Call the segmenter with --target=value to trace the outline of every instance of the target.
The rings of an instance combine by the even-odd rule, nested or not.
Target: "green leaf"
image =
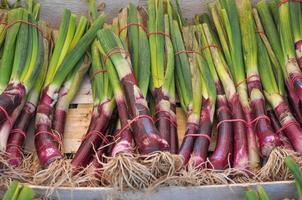
[[[267,193],[263,187],[259,185],[258,187],[257,185],[258,194],[261,200],[270,200],[270,199]]]
[[[294,58],[295,57],[294,42],[292,33],[291,28],[292,25],[291,24],[289,8],[289,3],[287,2],[288,3],[283,3],[279,8],[279,21],[280,29],[282,49],[283,49],[284,61],[285,61],[290,58]],[[285,65],[287,63],[281,63]]]
[[[17,200],[18,195],[21,189],[22,189],[22,185],[18,182],[16,181],[12,181],[10,185],[3,198],[3,200]]]
[[[257,3],[256,7],[261,19],[262,24],[268,39],[277,58],[281,66],[284,68],[284,60],[281,43],[280,38],[278,34],[278,30],[273,18],[273,17],[269,9],[269,7],[267,3],[263,0],[262,0]]]
[[[176,79],[179,85],[179,90],[178,95],[183,99],[183,103],[184,103],[183,107],[188,107],[193,99],[192,92],[191,73],[190,68],[190,64],[188,59],[188,55],[185,53],[180,53],[175,56],[176,61],[175,63]],[[173,20],[171,32],[172,43],[173,43],[175,53],[180,52],[182,52],[186,50],[183,39],[182,35],[178,22],[175,20]]]
[[[144,29],[140,28],[139,29],[139,49],[138,78],[138,84],[145,98],[147,96],[150,80],[151,62],[150,51],[149,42],[147,34]],[[145,24],[144,21],[146,21],[146,16],[143,15],[142,11],[138,13],[138,19],[140,24]]]
[[[277,93],[279,92],[277,84],[275,77],[270,60],[266,49],[262,41],[259,36],[257,36],[258,54],[258,66],[259,74],[261,78],[262,86],[263,86],[265,91],[269,93]]]
[[[287,156],[285,159],[285,162],[287,166],[290,170],[293,175],[298,183],[301,185],[302,185],[302,173],[296,162],[295,162],[291,156]]]
[[[11,76],[11,80],[19,80],[21,74],[26,62],[27,56],[32,56],[27,54],[27,49],[29,38],[28,39],[29,33],[28,34],[29,31],[28,24],[22,23],[19,31],[17,36],[16,43],[16,49],[15,51],[13,64]],[[23,12],[23,20],[27,22],[29,17],[28,13],[27,12]]]
[[[134,71],[135,76],[138,80],[139,68],[140,68],[139,63],[139,27],[137,26],[129,26],[128,29],[128,39],[129,49],[131,57],[132,66]],[[128,9],[128,24],[137,24],[138,22],[137,11],[136,6],[130,3]]]
[[[35,196],[35,192],[33,191],[34,190],[26,186],[24,186],[20,192],[18,196],[17,200],[32,200]]]
[[[97,32],[103,25],[105,21],[105,16],[101,15],[94,21],[92,25],[83,36],[79,41],[75,47],[67,54],[59,68],[56,73],[54,77],[53,82],[55,85],[59,86],[62,84],[66,77],[75,66],[76,64],[81,58],[87,50],[96,36]]]
[[[0,75],[1,73],[0,82],[0,92],[5,88],[7,84],[10,79],[14,57],[16,39],[19,31],[20,23],[16,23],[10,27],[7,31],[5,41],[3,53],[1,60],[0,67]],[[14,9],[8,12],[8,18],[7,23],[10,24],[16,21],[17,20],[21,20],[23,16],[24,9],[20,8],[16,9]]]
[[[246,200],[259,200],[259,198],[257,192],[254,191],[250,189],[249,190],[245,192],[246,196]]]
[[[44,86],[48,86],[53,80],[54,76],[56,72],[59,59],[61,51],[64,45],[68,30],[69,23],[71,14],[71,11],[67,9],[65,9],[63,15],[59,30],[59,36],[58,36],[56,41],[55,42],[55,47],[52,54],[48,69],[48,73]]]

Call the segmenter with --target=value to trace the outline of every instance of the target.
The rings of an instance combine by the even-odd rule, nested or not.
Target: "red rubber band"
[[[264,119],[268,121],[270,124],[270,120],[271,121],[269,117],[265,115],[261,115],[259,116],[253,120],[249,123],[250,126],[255,123],[257,123],[260,119]]]
[[[201,53],[193,50],[183,50],[176,52],[175,55],[178,55],[183,53],[188,54],[194,54],[203,55]]]
[[[92,80],[97,76],[95,75],[107,73],[107,70],[99,69],[101,70],[98,70],[92,74],[93,75],[89,78]]]
[[[211,137],[205,133],[198,133],[194,134],[188,134],[183,137],[205,137],[209,142],[210,144],[211,140]]]
[[[169,121],[176,129],[177,127],[177,126],[175,122],[176,121],[174,121],[170,119],[172,118],[163,116],[159,118],[158,118],[153,122],[156,123],[161,119],[165,119]]]
[[[160,35],[170,38],[170,35],[166,34],[168,33],[162,32],[150,32],[146,35],[150,36],[153,35]]]
[[[7,22],[3,21],[0,21],[0,25],[4,25],[7,26]]]
[[[131,56],[130,55],[126,50],[122,48],[116,47],[117,48],[112,48],[112,49],[108,51],[104,58],[104,63],[106,64],[108,59],[113,55],[118,53],[122,53],[126,54],[127,57]]]
[[[279,2],[277,6],[278,6],[279,9],[283,4],[289,3],[288,2],[290,1],[288,0],[283,0]]]
[[[174,120],[170,118],[172,118],[170,112],[163,110],[159,110],[155,112],[155,116],[156,115],[160,113],[165,113],[170,117],[160,117],[162,118],[166,118],[171,124],[172,122],[172,124],[176,129],[177,127],[177,122]],[[158,118],[153,122],[155,123],[159,121],[159,118]]]
[[[41,134],[45,133],[51,136],[55,142],[56,142],[61,146],[63,145],[61,136],[58,134],[53,132],[45,131],[40,131],[36,133],[35,132],[35,137],[36,137]]]
[[[18,23],[23,23],[29,25],[30,25],[38,30],[42,35],[45,39],[49,40],[51,39],[45,36],[46,35],[43,31],[38,25],[27,21],[21,20],[16,20],[9,24],[6,23],[6,27],[4,28],[8,29],[12,27],[14,25]]]
[[[277,129],[276,134],[279,134],[287,128],[293,125],[299,125],[299,123],[295,121],[290,121],[292,122],[289,122],[284,125],[278,130]]]
[[[18,133],[24,137],[25,138],[26,138],[26,134],[25,133],[22,129],[16,128],[11,130],[11,134],[14,133]]]
[[[1,106],[0,107],[0,111],[4,114],[6,119],[8,122],[10,126],[11,128],[13,124],[12,121],[12,120],[9,115],[7,111]]]
[[[241,119],[226,119],[228,120],[223,120],[218,123],[216,127],[218,129],[220,125],[224,123],[235,122],[241,122],[248,126],[248,124],[245,120]]]
[[[134,118],[118,132],[115,137],[116,141],[118,138],[116,137],[119,137],[121,133],[125,131],[126,130],[131,127],[132,124],[141,118],[145,118],[150,119],[154,124],[154,121],[152,117],[148,115],[139,115]]]
[[[128,29],[128,27],[132,26],[136,26],[140,27],[145,31],[143,32],[147,32],[147,28],[142,24],[138,23],[130,23],[120,29],[118,34],[120,35],[124,30]]]
[[[256,30],[255,32],[259,34],[261,34],[266,35],[264,31],[262,30]]]
[[[102,139],[105,143],[109,143],[109,140],[107,139],[107,135],[106,137],[102,132],[95,130],[93,130],[89,132],[83,137],[82,141],[83,140],[85,140],[91,136],[95,135]]]
[[[242,119],[231,119],[223,120],[218,123],[216,127],[218,129],[220,125],[226,122],[240,122],[244,123],[247,127],[251,127],[254,123],[257,123],[260,119],[264,119],[268,121],[269,122],[270,122],[270,118],[265,115],[261,115],[259,116],[250,122],[249,123],[246,121]]]
[[[220,47],[219,46],[214,44],[209,44],[211,45],[208,45],[202,48],[201,51],[204,51],[205,49],[212,48],[220,49]]]
[[[10,143],[12,144],[7,144],[7,149],[10,147],[16,148],[19,152],[20,153],[21,153],[22,155],[23,151],[22,149],[24,149],[20,146],[16,144],[14,144]],[[14,157],[12,158],[14,159],[16,158]],[[11,158],[7,158],[10,159],[11,159]]]
[[[259,75],[254,74],[250,76],[249,76],[241,81],[234,86],[237,88],[242,84],[247,81],[248,81],[253,78],[259,78]]]

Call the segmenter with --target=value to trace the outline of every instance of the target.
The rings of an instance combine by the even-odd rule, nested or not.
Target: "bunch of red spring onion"
[[[204,14],[195,18],[195,24],[187,25],[182,15],[179,2],[174,3],[169,0],[149,0],[147,11],[132,4],[121,10],[117,17],[113,19],[111,24],[105,24],[104,16],[98,13],[95,1],[91,0],[89,4],[91,20],[91,24],[82,16],[77,24],[76,16],[66,9],[58,32],[53,31],[54,47],[50,46],[48,30],[44,23],[39,21],[39,5],[30,1],[25,8],[15,8],[1,13],[0,36],[0,92],[0,132],[1,136],[0,147],[9,155],[8,164],[18,167],[22,162],[22,148],[29,124],[35,114],[35,140],[36,150],[40,163],[44,169],[35,175],[35,182],[45,184],[63,179],[50,178],[49,173],[55,170],[58,177],[64,177],[66,170],[73,176],[82,176],[85,168],[93,169],[92,175],[98,184],[122,187],[141,188],[147,187],[152,183],[177,175],[180,166],[186,171],[190,165],[197,171],[208,170],[227,170],[231,168],[240,171],[259,172],[259,177],[265,180],[272,180],[271,174],[277,175],[272,170],[273,161],[292,152],[302,153],[301,103],[302,97],[302,21],[301,6],[298,2],[286,1],[258,2],[253,10],[250,0],[220,0],[208,6],[210,15]],[[93,102],[94,106],[89,127],[68,168],[56,169],[61,165],[65,166],[63,139],[66,115],[70,105],[91,62],[89,73],[92,86]],[[176,98],[187,116],[186,130],[179,149],[178,142],[176,118]],[[217,131],[217,139],[214,151],[210,154],[209,149],[212,133]],[[116,109],[118,114],[118,121],[114,113]],[[247,173],[247,177],[252,177],[252,173]],[[215,128],[215,117],[218,123]]]

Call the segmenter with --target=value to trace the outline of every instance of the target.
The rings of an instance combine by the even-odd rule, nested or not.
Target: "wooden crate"
[[[165,199],[182,200],[186,199],[191,200],[204,199],[227,200],[244,199],[244,192],[248,188],[255,188],[256,185],[261,184],[273,199],[296,198],[297,195],[293,181],[283,181],[281,182],[260,183],[246,184],[223,185],[192,187],[162,187],[155,191],[126,192],[122,193],[118,192],[114,189],[110,188],[56,188],[52,196],[61,199],[83,199],[90,200],[99,199],[103,200],[112,199],[155,199],[161,200]],[[74,153],[78,148],[85,133],[89,125],[92,107],[91,88],[89,80],[86,76],[83,82],[82,86],[73,102],[74,108],[69,109],[65,130],[64,143],[64,153]],[[85,15],[87,14],[86,0],[40,0],[42,10],[41,15],[42,19],[47,20],[52,27],[58,27],[59,22],[64,8],[69,8],[75,13]],[[205,11],[209,2],[214,0],[180,0],[185,18],[191,19],[195,14],[199,14]],[[130,2],[135,4],[145,6],[148,0],[102,0],[106,5],[105,13],[109,13],[109,20],[118,13],[119,10]],[[177,118],[179,141],[181,142],[183,138],[185,130],[185,115],[181,109],[177,107]],[[27,137],[26,146],[26,150],[34,150],[33,137],[32,133]],[[39,186],[32,186],[37,193],[42,195],[51,188]],[[215,143],[211,142],[210,150],[213,150]],[[2,193],[5,191],[0,191],[0,197]],[[216,140],[215,136],[212,140]],[[98,0],[99,4],[102,1]]]

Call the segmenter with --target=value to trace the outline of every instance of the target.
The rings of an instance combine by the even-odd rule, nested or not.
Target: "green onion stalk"
[[[259,13],[264,12],[262,11],[258,13],[257,9],[253,9],[254,18],[256,25],[257,31],[263,43],[266,48],[273,66],[275,77],[277,82],[279,94],[283,96],[286,95],[285,90],[285,85],[284,81],[282,68],[276,54],[278,52],[279,46],[281,51],[281,44],[277,42],[275,42],[271,45],[270,41],[268,37],[268,33],[267,35],[262,24]],[[267,114],[269,117],[271,121],[272,126],[276,133],[281,127],[281,125],[271,106],[267,103]],[[281,130],[278,135],[281,142],[282,146],[286,148],[286,149],[293,150],[293,148],[290,142],[283,132]],[[259,9],[260,11],[261,9],[259,8],[264,8],[268,9],[262,1],[260,1],[257,5]],[[278,34],[273,31],[266,32],[271,34],[271,38],[273,38],[275,34],[277,38]],[[268,19],[270,18],[263,17],[263,19]],[[265,14],[267,12],[265,12],[261,14]],[[282,51],[279,52],[282,53]],[[273,27],[275,26],[270,26]]]
[[[90,65],[90,62],[88,56],[86,56],[76,65],[81,65],[76,67],[75,68],[68,76],[60,89],[59,94],[58,100],[56,106],[53,116],[52,128],[54,132],[61,137],[63,137],[64,133],[65,123],[69,106],[69,105],[78,91],[84,76],[86,73]],[[84,17],[81,17],[77,30],[77,33],[75,33],[74,40],[69,46],[69,50],[72,49],[80,37],[82,36],[86,29],[88,20]]]
[[[258,68],[265,96],[268,101],[272,107],[279,121],[284,132],[297,152],[301,152],[302,132],[301,126],[297,121],[293,115],[285,98],[279,91],[278,85],[270,59],[269,55],[262,41],[259,36],[257,36],[258,52]],[[274,164],[276,163],[271,163]]]
[[[3,49],[3,46],[6,34],[7,28],[6,30],[7,18],[7,12],[3,12],[5,13],[0,13],[0,20],[1,18],[0,23],[1,21],[0,28],[0,44],[1,54],[0,58],[2,57],[3,51],[2,53]]]
[[[101,177],[99,171],[103,164],[98,161],[105,159],[103,156],[106,152],[106,148],[109,142],[110,127],[113,125],[115,128],[116,124],[114,118],[114,112],[116,105],[113,95],[113,89],[110,83],[108,72],[105,65],[105,58],[102,54],[100,44],[96,37],[90,46],[91,58],[91,68],[89,72],[92,85],[93,103],[94,105],[91,119],[89,127],[80,146],[71,162],[73,170],[73,174],[78,173],[80,176],[82,169],[89,165],[92,173],[88,173],[88,176],[92,176],[89,178],[96,178],[98,184]],[[95,0],[88,1],[90,20],[94,21],[102,14],[98,13]]]
[[[257,175],[259,177],[263,180],[285,180],[288,176],[288,171],[283,170],[284,162],[284,158],[288,155],[293,155],[292,146],[295,151],[301,152],[301,145],[300,147],[302,139],[301,132],[302,131],[301,126],[296,119],[292,113],[288,103],[286,99],[280,91],[278,85],[277,77],[274,72],[273,61],[272,63],[271,58],[266,48],[262,39],[257,34],[258,56],[258,68],[264,92],[266,98],[273,110],[275,115],[278,119],[278,121],[281,125],[275,133],[280,134],[281,131],[289,140],[291,144],[289,148],[285,145],[283,140],[283,148],[279,148],[273,151],[270,156],[266,163],[260,170]],[[281,170],[275,170],[277,169],[283,169]]]
[[[216,91],[216,105],[217,107],[216,112],[218,123],[222,122],[220,126],[218,127],[218,131],[217,144],[213,153],[209,158],[211,165],[214,169],[224,169],[228,167],[229,163],[229,158],[232,153],[233,136],[232,123],[223,123],[224,120],[228,120],[232,118],[231,111],[229,107],[225,92],[222,84],[217,74],[211,52],[210,48],[215,48],[214,44],[219,48],[217,41],[210,47],[204,34],[202,25],[201,24],[197,26],[198,30],[196,34],[198,38],[200,44],[200,49],[207,63],[210,73],[215,85]],[[208,27],[212,27],[210,23],[211,23],[208,14],[203,14],[197,18],[197,24],[204,23],[208,25]],[[210,30],[212,35],[216,33]],[[211,95],[215,96],[214,94]]]
[[[14,22],[18,20],[22,20],[23,16],[24,9],[20,8],[16,9],[14,9],[7,12],[7,24],[11,24],[9,27],[5,26],[6,32],[5,38],[2,38],[4,41],[3,51],[0,64],[0,71],[1,75],[0,82],[0,92],[3,93],[10,79],[10,76],[12,71],[12,67],[14,56],[16,41],[20,26],[20,23],[18,23],[12,24]],[[2,112],[1,117],[1,122],[6,119],[2,116],[3,114]],[[9,110],[10,114],[13,110],[13,108]],[[17,106],[13,106],[11,107],[15,107]]]
[[[294,43],[296,54],[297,59],[300,69],[302,68],[302,11],[301,2],[294,1],[290,1],[289,4],[290,18],[292,31],[294,42]]]
[[[246,200],[259,200],[259,196],[258,196],[257,192],[251,189],[249,189],[245,192]]]
[[[96,32],[101,28],[104,22],[105,18],[103,15],[98,17],[91,25],[89,29],[81,36],[77,35],[81,26],[80,25],[76,26],[76,17],[68,10],[64,10],[63,19],[60,26],[58,38],[55,42],[55,46],[53,52],[48,68],[47,76],[43,87],[42,92],[37,108],[35,128],[35,144],[40,164],[44,167],[48,166],[55,161],[61,162],[63,157],[61,150],[61,137],[55,132],[51,132],[52,126],[52,120],[54,107],[57,103],[59,90],[70,73],[78,67],[77,63],[81,60],[85,53],[96,36]]]
[[[262,186],[258,185],[257,187],[257,191],[259,196],[261,200],[270,200],[270,198],[266,191]]]
[[[282,47],[283,51],[284,61],[285,70],[287,75],[288,89],[288,90],[290,94],[294,94],[295,92],[298,97],[300,101],[301,99],[301,70],[299,69],[295,55],[295,51],[293,45],[293,37],[290,25],[291,25],[290,15],[289,8],[289,2],[285,3],[279,2],[279,23],[281,42]],[[296,139],[294,142],[294,138],[291,138],[291,136],[287,135],[289,139],[293,145],[295,150],[301,153],[301,150],[296,142],[300,143]],[[297,133],[295,135],[296,137],[301,137],[301,136],[301,132],[295,132]],[[299,107],[301,111],[301,105],[299,102]],[[300,133],[300,135],[298,136],[299,133]]]
[[[183,165],[186,165],[190,159],[196,137],[192,135],[197,133],[200,123],[200,116],[202,100],[201,85],[201,77],[199,69],[197,65],[197,59],[195,59],[195,54],[188,53],[189,51],[193,51],[193,49],[186,49],[185,43],[183,39],[182,30],[182,25],[178,21],[174,19],[170,19],[170,29],[171,37],[174,49],[175,57],[175,71],[176,75],[175,79],[178,96],[182,107],[187,116],[187,119],[185,135],[178,153],[183,160]]]
[[[35,192],[29,186],[25,185],[22,184],[16,181],[12,181],[4,195],[3,200],[32,200],[35,196]]]
[[[242,27],[240,23],[242,23],[242,12],[239,13],[236,5],[236,1],[232,0],[226,2],[226,6],[222,1],[221,4],[222,8],[221,12],[223,16],[224,22],[224,26],[227,30],[225,35],[229,44],[229,52],[231,56],[231,61],[228,65],[233,76],[237,91],[238,91],[240,102],[242,106],[245,117],[246,126],[247,130],[246,138],[247,138],[249,161],[249,170],[255,170],[259,168],[260,162],[259,148],[257,142],[257,136],[253,127],[254,119],[263,123],[268,123],[262,118],[258,120],[259,115],[263,114],[255,112],[256,116],[253,116],[253,111],[249,101],[249,91],[251,94],[251,89],[247,86],[247,82],[250,86],[249,82],[257,81],[257,74],[255,74],[254,70],[248,70],[244,62],[244,58],[247,56],[243,54],[243,45],[242,41],[246,35],[241,34]],[[268,125],[263,126],[258,126],[257,129],[260,135],[267,130]],[[255,68],[253,63],[255,59],[251,56],[251,63],[252,69],[256,69]],[[251,12],[247,18],[247,19],[251,19]],[[236,150],[234,156],[236,161]],[[250,24],[249,27],[253,27]],[[235,138],[235,143],[237,141]]]
[[[287,166],[290,171],[293,175],[295,179],[295,183],[299,198],[300,200],[302,196],[302,189],[301,191],[302,185],[302,173],[299,167],[299,164],[294,156],[287,156],[285,159],[286,166]]]
[[[279,9],[277,5],[277,1],[272,1],[268,3],[264,1],[259,1],[256,6],[257,10],[258,11],[254,11],[254,16],[256,23],[258,31],[268,51],[271,60],[277,74],[278,87],[282,87],[280,89],[285,96],[285,87],[280,83],[285,81],[288,92],[289,99],[291,103],[291,107],[293,108],[295,116],[300,123],[302,122],[301,104],[299,96],[294,87],[292,83],[291,75],[288,72],[287,68],[291,71],[296,71],[295,75],[299,73],[298,66],[292,65],[295,67],[287,67],[285,60],[287,59],[285,55],[284,57],[280,34],[280,30]],[[267,39],[264,38],[267,36]]]
[[[236,1],[240,24],[242,43],[243,55],[245,63],[245,67],[248,90],[252,108],[254,115],[254,124],[252,124],[256,126],[256,132],[258,137],[258,141],[260,146],[260,151],[262,156],[267,158],[272,150],[276,147],[280,145],[280,141],[278,136],[274,132],[269,119],[266,112],[265,102],[265,98],[262,92],[262,87],[261,83],[258,69],[257,64],[257,43],[255,25],[253,17],[251,1],[247,0],[243,0],[241,1]],[[254,146],[254,144],[251,145]]]
[[[125,187],[134,189],[147,187],[150,181],[155,178],[149,171],[148,167],[138,162],[140,158],[136,154],[134,141],[131,128],[128,123],[130,119],[127,109],[126,100],[123,89],[116,71],[113,64],[110,60],[107,60],[105,65],[107,70],[116,103],[119,116],[120,128],[116,131],[115,138],[115,143],[110,153],[109,159],[103,164],[102,171],[102,184],[120,188],[122,191]],[[146,15],[140,8],[136,8],[130,4],[128,8],[124,8],[118,15],[118,18],[113,19],[112,25],[106,26],[111,29],[115,34],[119,35],[122,42],[118,47],[127,49],[127,45],[134,52],[133,46],[139,47],[139,68],[137,69],[133,68],[139,87],[144,95],[146,97],[148,88],[150,72],[150,54],[147,34],[145,31]],[[135,40],[136,33],[139,33],[138,42],[139,40],[139,45],[130,45],[131,41]],[[135,52],[132,57],[128,58],[131,62],[135,62],[134,56]],[[137,27],[139,29],[130,31],[131,26]],[[100,52],[105,54],[103,49],[99,46]]]
[[[130,126],[133,133],[134,139],[139,153],[145,157],[144,164],[158,166],[149,168],[152,172],[161,174],[161,171],[156,170],[162,166],[167,166],[166,160],[173,160],[170,155],[165,152],[169,150],[169,146],[166,140],[162,138],[156,128],[150,113],[147,102],[140,89],[135,78],[131,62],[128,58],[128,53],[122,46],[122,40],[111,30],[106,28],[98,31],[98,39],[104,52],[110,58],[108,58],[112,63],[118,75],[125,97],[129,118],[132,122],[127,126]],[[175,163],[167,163],[171,166]]]
[[[59,91],[59,95],[55,110],[53,115],[52,130],[54,132],[61,137],[63,137],[64,133],[65,125],[67,114],[69,107],[69,105],[75,96],[80,87],[81,84],[85,74],[90,66],[90,61],[87,55],[81,60],[76,64],[80,66],[77,66],[71,74],[69,74]]]
[[[48,39],[50,36],[50,30],[42,23],[44,38],[43,37],[44,45],[44,54],[43,63],[41,63],[41,70],[38,77],[35,82],[34,86],[28,95],[26,101],[22,110],[10,132],[7,144],[6,151],[9,162],[9,164],[16,167],[20,166],[23,160],[23,150],[22,150],[25,140],[25,138],[28,132],[28,128],[30,123],[34,117],[41,90],[46,76],[47,75],[48,63],[50,55],[51,49],[50,41]]]
[[[2,112],[7,119],[3,122],[0,130],[2,137],[1,143],[0,145],[2,150],[5,151],[7,143],[7,141],[10,131],[22,109],[26,99],[27,94],[30,92],[34,85],[34,81],[38,76],[40,72],[41,65],[43,64],[44,52],[44,45],[42,33],[37,28],[32,25],[27,24],[32,23],[38,26],[38,24],[31,14],[26,11],[27,10],[22,9],[22,20],[26,23],[22,23],[16,37],[16,48],[13,56],[11,73],[9,82],[7,87],[1,95],[3,100],[2,108],[3,108]]]
[[[301,91],[302,85],[302,73],[298,65],[295,53],[294,43],[294,39],[292,34],[291,25],[291,20],[290,15],[291,13],[289,9],[289,2],[285,3],[279,2],[279,23],[281,43],[282,48],[283,52],[284,63],[281,64],[285,67],[286,76],[286,80],[288,85],[288,91],[291,96],[295,93],[298,97],[299,101],[299,112],[301,110],[302,90]]]
[[[102,175],[103,181],[101,181],[107,185],[117,187],[122,189],[126,187],[134,189],[148,187],[150,180],[154,180],[154,176],[149,172],[150,170],[144,165],[139,162],[139,157],[136,156],[134,140],[131,129],[128,124],[129,116],[127,110],[126,101],[123,89],[114,66],[109,59],[106,64],[106,68],[110,79],[110,84],[114,93],[114,97],[116,102],[119,115],[120,124],[121,128],[117,130],[115,135],[116,141],[112,150],[110,153],[110,158],[107,162],[103,164],[102,171]]]
[[[239,22],[236,5],[234,1],[229,1],[223,5],[217,3],[210,8],[213,20],[218,33],[219,38],[225,59],[222,58],[223,56],[219,50],[212,48],[211,49],[212,56],[215,62],[216,71],[221,80],[231,109],[233,114],[234,145],[233,160],[233,167],[237,169],[244,169],[257,167],[259,163],[259,157],[256,146],[250,152],[248,148],[253,147],[249,144],[254,144],[254,132],[250,126],[246,127],[247,123],[250,123],[251,119],[251,109],[249,104],[242,55],[241,39]],[[213,40],[209,33],[209,30],[204,30],[209,44],[212,44]],[[226,8],[218,8],[223,6],[229,6]],[[229,81],[225,82],[226,76]],[[221,66],[222,70],[217,68]],[[217,55],[213,55],[214,52]],[[250,139],[248,144],[248,138]],[[250,157],[254,156],[253,159]],[[226,12],[231,10],[231,12]]]
[[[115,32],[119,35],[126,50],[129,51],[131,61],[133,66],[133,70],[139,86],[146,98],[147,94],[150,80],[150,68],[151,64],[150,55],[150,50],[148,40],[147,27],[147,23],[148,17],[146,12],[142,8],[136,7],[132,4],[129,4],[129,6],[121,10],[122,11],[118,14],[118,18],[113,21],[119,22],[115,28]]]
[[[175,154],[178,150],[178,145],[176,125],[176,114],[174,108],[173,98],[175,89],[173,89],[174,73],[174,54],[172,42],[170,37],[171,33],[170,24],[170,18],[173,18],[172,13],[172,5],[170,1],[156,0],[150,0],[148,3],[148,11],[149,16],[148,23],[149,41],[151,57],[151,88],[153,96],[155,99],[156,124],[161,136],[170,144],[170,152]]]
[[[257,189],[255,192],[254,190],[250,189],[245,193],[246,195],[246,199],[249,200],[270,200],[270,198],[266,191],[262,186],[258,185],[257,188]]]
[[[94,106],[93,108],[92,115],[89,127],[80,146],[77,151],[71,163],[74,171],[78,173],[80,169],[84,168],[92,162],[95,169],[100,168],[99,164],[97,160],[102,160],[102,157],[105,150],[104,146],[108,145],[109,141],[107,129],[115,107],[115,101],[113,97],[113,93],[112,88],[110,84],[108,73],[105,68],[104,60],[101,56],[101,52],[99,50],[99,45],[97,40],[94,40],[91,46],[91,52],[92,66],[90,72],[90,77],[92,85],[93,101]]]
[[[150,69],[151,65],[150,54],[150,49],[148,41],[147,28],[147,13],[143,9],[138,7],[136,8],[133,4],[129,4],[129,6],[121,10],[116,20],[113,20],[112,29],[120,38],[122,42],[119,48],[124,48],[130,55],[130,61],[133,66],[133,71],[139,87],[144,97],[147,97],[148,89],[150,81]],[[108,61],[107,69],[111,72],[110,75],[111,84],[114,85],[113,88],[120,118],[121,128],[126,127],[128,123],[129,117],[127,110],[126,101],[124,93],[116,71],[113,66],[112,62]],[[133,146],[131,145],[132,137],[130,137],[131,131],[128,127],[125,131],[121,132],[121,139],[115,146],[111,154],[113,156],[120,152],[129,153],[133,153]],[[127,145],[123,147],[125,143]]]
[[[285,158],[285,161],[286,165],[294,176],[295,180],[295,184],[299,199],[301,199],[302,197],[302,173],[298,165],[299,164],[295,157],[293,156],[289,156]]]
[[[195,63],[194,67],[199,69],[197,70],[191,67],[192,75],[192,79],[199,75],[200,76],[201,90],[201,103],[200,122],[199,127],[196,133],[196,138],[194,142],[194,146],[192,151],[191,160],[195,167],[200,168],[206,167],[205,165],[208,154],[208,150],[210,143],[211,139],[212,127],[214,118],[216,99],[216,91],[215,84],[208,66],[206,61],[202,55],[200,51],[201,47],[199,42],[201,39],[201,33],[199,32],[200,26],[196,25],[195,26],[183,28],[183,33],[186,49],[191,49],[196,53],[188,54],[189,60],[190,62]]]

